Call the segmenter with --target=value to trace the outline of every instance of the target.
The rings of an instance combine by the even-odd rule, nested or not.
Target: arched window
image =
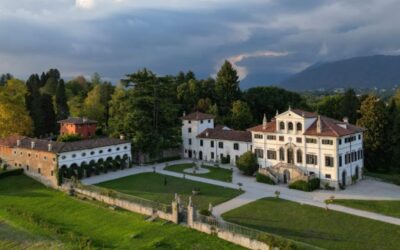
[[[280,148],[279,151],[279,159],[282,161],[284,161],[285,157],[285,152],[283,148]]]
[[[285,123],[281,121],[280,124],[280,130],[284,130],[285,128]]]
[[[302,152],[299,148],[296,153],[297,161],[297,163],[302,163]]]
[[[302,124],[301,123],[297,123],[296,126],[297,131],[302,131]]]
[[[293,130],[293,124],[294,123],[290,122],[288,124],[288,130]]]

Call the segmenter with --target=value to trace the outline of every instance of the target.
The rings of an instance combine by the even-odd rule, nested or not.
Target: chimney
[[[276,116],[280,115],[279,114],[278,110],[276,110]]]
[[[122,133],[120,136],[120,140],[125,140],[125,137]]]
[[[17,141],[17,147],[19,147],[21,143],[21,140],[19,138]]]
[[[48,151],[52,151],[52,144],[50,142],[48,145]]]
[[[35,141],[31,141],[31,147],[32,149],[35,148]]]
[[[291,105],[289,105],[288,111],[291,111]]]
[[[322,128],[321,118],[320,115],[318,115],[317,126],[317,131],[318,135],[320,132],[321,134]]]
[[[185,117],[186,116],[186,112],[184,110],[183,112],[183,116],[181,117]]]
[[[348,123],[349,123],[348,117],[344,117],[343,120],[343,122]]]
[[[265,112],[264,114],[263,120],[263,124],[262,128],[265,130],[267,126],[267,120]]]
[[[88,118],[87,117],[83,117],[82,119],[84,123],[88,121]]]

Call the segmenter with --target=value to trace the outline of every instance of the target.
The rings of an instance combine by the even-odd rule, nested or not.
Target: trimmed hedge
[[[316,178],[307,182],[303,180],[299,180],[289,184],[289,188],[291,189],[295,189],[303,191],[310,192],[319,188],[320,186],[320,179]]]
[[[3,178],[10,176],[22,175],[24,171],[23,169],[11,169],[13,170],[8,170],[1,172],[0,173],[0,179]]]
[[[257,173],[256,177],[256,181],[261,183],[265,183],[271,185],[276,185],[276,183],[268,176],[258,173]]]

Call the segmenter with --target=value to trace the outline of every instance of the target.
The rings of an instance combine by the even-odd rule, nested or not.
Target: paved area
[[[324,200],[333,195],[335,198],[346,199],[388,200],[400,200],[400,187],[395,185],[380,182],[372,180],[364,180],[356,185],[350,186],[343,190],[333,191],[321,190],[308,193],[296,190],[289,189],[284,185],[278,185],[274,186],[256,182],[254,177],[243,176],[237,168],[233,168],[233,181],[230,183],[184,174],[163,170],[165,163],[162,163],[153,165],[136,167],[89,178],[83,180],[83,184],[94,184],[127,176],[142,173],[155,171],[162,174],[216,185],[231,188],[239,188],[238,183],[242,183],[242,187],[245,193],[215,207],[212,213],[219,218],[223,213],[246,204],[265,197],[275,197],[275,191],[279,191],[281,198],[304,204],[325,208]],[[400,219],[337,205],[329,205],[330,209],[359,216],[390,223],[400,225]],[[180,160],[167,163],[170,165],[175,164],[188,163],[192,161]],[[231,166],[221,166],[225,168],[231,169]]]

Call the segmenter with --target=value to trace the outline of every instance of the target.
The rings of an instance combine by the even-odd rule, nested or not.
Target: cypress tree
[[[217,101],[219,105],[219,109],[223,117],[228,115],[233,102],[239,99],[241,94],[239,86],[239,78],[236,71],[230,62],[226,60],[219,71],[217,75],[215,87],[216,89]]]
[[[65,85],[63,79],[60,79],[57,86],[55,99],[56,103],[57,117],[58,120],[66,119],[69,115],[69,109],[67,103],[67,98],[65,90]]]

